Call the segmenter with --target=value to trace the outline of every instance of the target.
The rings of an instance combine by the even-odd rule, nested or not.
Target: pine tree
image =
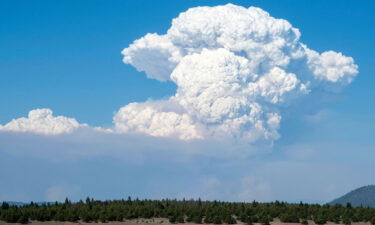
[[[105,212],[103,212],[105,211],[101,212],[99,218],[100,222],[105,223],[108,221],[108,218]]]
[[[92,220],[90,213],[86,210],[82,212],[80,218],[85,222],[91,222]]]
[[[236,222],[236,221],[231,215],[227,214],[224,218],[223,221],[224,219],[224,223],[231,224],[235,224]]]
[[[319,225],[323,225],[327,222],[325,218],[322,216],[318,216],[315,220],[314,218],[314,222]]]
[[[260,221],[262,225],[270,225],[270,218],[267,216],[263,216]]]
[[[351,225],[351,221],[349,217],[345,216],[347,217],[344,217],[342,222],[346,225]]]
[[[9,209],[9,204],[8,203],[4,201],[2,204],[1,208],[2,210],[6,210]]]
[[[173,215],[169,217],[169,222],[172,223],[176,223],[177,220],[177,216],[175,215]]]
[[[370,223],[373,225],[375,225],[375,216],[370,219]]]
[[[214,216],[213,217],[212,223],[213,222],[215,224],[221,224],[222,222],[222,218],[221,220],[220,216],[216,215]]]
[[[201,224],[202,222],[202,216],[198,215],[196,215],[195,217],[194,215],[192,222],[196,223],[197,224]]]
[[[184,222],[184,217],[182,215],[178,215],[176,219],[177,222],[180,223],[184,223],[185,221]]]
[[[27,224],[29,222],[29,218],[25,215],[21,215],[18,220],[17,222],[23,224]]]

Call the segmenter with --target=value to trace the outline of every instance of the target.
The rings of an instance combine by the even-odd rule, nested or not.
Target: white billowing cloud
[[[261,9],[253,7],[247,8],[229,4],[224,6],[191,8],[174,19],[170,28],[165,35],[147,34],[123,50],[124,62],[132,65],[139,71],[144,71],[148,77],[163,81],[173,81],[177,86],[176,94],[167,100],[141,103],[132,103],[120,109],[114,117],[115,130],[119,132],[132,132],[165,137],[176,137],[187,140],[192,139],[229,137],[250,143],[260,140],[276,140],[279,136],[278,131],[282,115],[282,110],[296,99],[315,91],[328,91],[339,88],[350,83],[359,71],[352,58],[333,51],[318,53],[300,42],[300,32],[286,20],[274,18]]]
[[[317,52],[307,49],[306,48],[308,56],[308,65],[311,69],[316,79],[321,80],[325,80],[334,83],[339,82],[337,83],[347,84],[351,83],[354,78],[358,72],[357,67],[354,62],[353,58],[342,55],[343,54],[332,51],[323,52],[322,54],[318,54]]]
[[[134,65],[139,71],[145,71],[148,77],[164,81],[168,80],[171,72],[179,60],[180,56],[177,48],[170,42],[168,38],[154,34],[147,34],[146,36],[140,39],[135,41],[129,48],[123,50],[124,58],[124,62]],[[146,58],[142,57],[145,55],[149,56]]]
[[[258,82],[254,83],[259,90],[259,94],[267,101],[271,103],[275,104],[279,102],[284,102],[287,94],[295,89],[300,82],[295,74],[291,73],[287,73],[283,70],[275,66],[271,71],[260,78]],[[307,90],[305,85],[301,84],[296,91],[302,94],[306,94]]]
[[[153,136],[166,136],[179,138],[184,140],[195,139],[201,139],[202,137],[199,133],[196,126],[192,121],[190,117],[186,114],[180,114],[173,112],[164,112],[159,110],[155,107],[151,107],[149,104],[143,103],[131,103],[125,107],[121,108],[119,112],[114,116],[115,128],[117,131],[126,133],[130,132],[137,133],[145,133],[149,134]]]
[[[249,8],[228,4],[223,6],[191,8],[174,19],[170,28],[165,35],[148,34],[139,39],[123,50],[124,62],[130,64],[140,71],[144,71],[148,77],[162,81],[170,81],[175,83],[177,87],[175,95],[166,100],[157,100],[140,103],[131,103],[121,108],[113,118],[114,125],[113,129],[94,128],[95,131],[142,134],[159,137],[169,137],[185,140],[210,139],[219,140],[226,139],[250,143],[261,141],[271,142],[280,136],[278,132],[283,111],[296,100],[313,92],[324,91],[337,91],[352,81],[359,71],[352,58],[333,51],[318,53],[300,42],[300,32],[286,20],[274,18],[261,9],[253,7]],[[16,119],[3,126],[0,125],[0,130],[28,132],[50,135],[69,133],[87,124],[80,124],[74,119],[61,116],[54,117],[50,109],[37,109],[30,111],[28,118]]]
[[[53,116],[52,110],[48,109],[35,109],[30,111],[27,118],[22,117],[22,118],[15,119],[6,124],[2,126],[0,124],[0,130],[6,131],[19,132],[28,132],[46,135],[56,135],[66,133],[70,133],[78,128],[87,126],[86,124],[82,124],[78,123],[75,119],[62,116]]]

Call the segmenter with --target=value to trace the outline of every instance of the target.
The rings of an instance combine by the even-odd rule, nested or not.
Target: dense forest
[[[86,200],[73,203],[67,199],[62,203],[36,204],[32,202],[30,204],[19,206],[12,206],[5,202],[1,205],[0,214],[0,219],[9,223],[27,223],[34,220],[41,221],[68,221],[75,222],[79,221],[92,222],[122,221],[126,219],[147,218],[167,218],[172,223],[179,223],[190,222],[195,223],[234,224],[241,220],[247,224],[260,223],[264,225],[268,225],[273,219],[277,218],[284,222],[300,223],[306,225],[308,220],[313,220],[316,224],[321,225],[329,221],[337,223],[350,224],[353,222],[368,221],[375,225],[375,208],[363,207],[352,207],[350,203],[345,206],[339,205],[333,205],[305,204],[304,203],[294,204],[276,201],[271,203],[262,203],[254,202],[250,203],[228,202],[192,200],[141,200],[137,199],[133,200],[130,197],[126,200],[102,201],[95,200],[88,198]]]

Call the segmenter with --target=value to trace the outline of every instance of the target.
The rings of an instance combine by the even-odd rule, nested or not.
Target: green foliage
[[[9,204],[7,202],[3,202],[1,208],[3,210],[5,210],[9,208]]]
[[[375,225],[375,209],[366,207],[349,207],[338,205],[328,205],[306,204],[301,203],[295,204],[282,202],[266,203],[261,203],[257,202],[247,203],[222,202],[218,201],[186,200],[181,201],[168,199],[162,200],[145,200],[133,199],[110,201],[99,201],[88,198],[84,201],[72,202],[67,198],[64,203],[56,203],[43,205],[32,203],[22,206],[13,206],[6,203],[2,204],[0,210],[0,220],[10,223],[27,223],[32,220],[43,221],[68,221],[75,222],[79,221],[88,222],[97,222],[122,221],[126,219],[168,218],[171,223],[188,223],[234,224],[240,221],[246,224],[251,225],[255,223],[260,223],[264,225],[269,225],[271,221],[278,217],[282,222],[294,223],[299,223],[301,220],[302,225],[308,225],[307,220],[312,218],[316,224],[322,225],[328,222],[340,222],[349,225],[353,222],[361,221],[365,222],[369,221]]]
[[[280,215],[280,219],[282,222],[289,223],[299,223],[299,219],[297,215],[295,213],[291,212],[285,212],[287,213],[283,213]]]
[[[236,219],[232,216],[228,214],[224,216],[223,221],[224,223],[229,224],[236,224]]]
[[[176,219],[177,222],[180,223],[184,223],[185,221],[183,215],[178,215]]]
[[[374,216],[370,219],[370,223],[373,225],[375,225],[375,216]]]
[[[177,219],[178,218],[174,215],[173,215],[169,217],[169,222],[172,223],[176,223]]]
[[[264,215],[264,217],[263,215],[260,219],[261,224],[264,225],[270,225],[270,220],[271,220],[269,216]]]
[[[221,216],[219,215],[214,215],[212,218],[212,223],[217,224],[221,224],[222,223]]]
[[[342,222],[346,225],[351,225],[351,221],[349,217],[344,217]]]
[[[23,224],[25,224],[29,222],[29,220],[27,216],[26,215],[22,215],[18,218],[17,222]]]
[[[202,222],[202,216],[198,215],[197,215],[193,217],[192,222],[197,224],[201,224]]]
[[[314,222],[319,225],[324,225],[327,221],[323,215],[318,215],[315,219],[314,217]]]

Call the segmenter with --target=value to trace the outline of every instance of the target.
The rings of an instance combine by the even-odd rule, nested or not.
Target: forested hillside
[[[361,206],[361,205],[365,207],[367,206],[371,207],[375,207],[375,185],[369,185],[354,190],[337,199],[336,199],[329,203],[329,204],[333,205],[336,204],[340,204],[344,205],[349,202],[350,203],[354,206]]]
[[[257,223],[268,225],[273,219],[278,218],[283,222],[290,222],[307,224],[307,220],[314,220],[315,223],[320,225],[324,224],[328,221],[339,223],[349,224],[352,222],[369,221],[375,225],[375,208],[353,207],[349,204],[346,206],[337,205],[333,206],[328,205],[308,204],[301,203],[297,204],[293,204],[281,202],[263,203],[254,202],[250,203],[239,203],[212,201],[190,200],[133,200],[129,197],[127,200],[105,201],[99,201],[87,198],[85,202],[81,201],[73,203],[67,199],[64,203],[59,203],[40,205],[32,203],[22,206],[11,206],[4,202],[1,207],[0,214],[0,219],[9,223],[16,223],[14,222],[27,223],[30,221],[68,221],[75,222],[80,220],[86,222],[93,222],[122,221],[126,219],[147,218],[166,218],[173,223],[182,223],[186,222],[197,223],[234,224],[240,221],[250,224]]]

